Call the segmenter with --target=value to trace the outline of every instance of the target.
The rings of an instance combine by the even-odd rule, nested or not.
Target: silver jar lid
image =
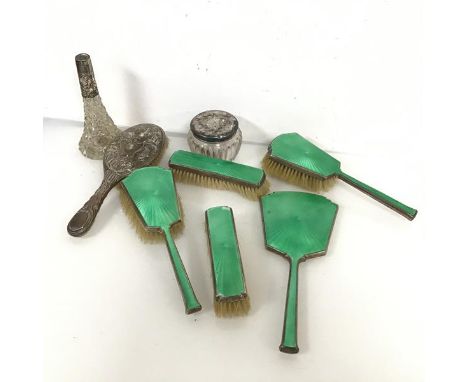
[[[210,111],[205,111],[195,116],[190,123],[190,129],[193,135],[200,140],[207,142],[223,142],[233,137],[238,130],[238,121],[233,115],[227,112],[219,110],[208,110]]]

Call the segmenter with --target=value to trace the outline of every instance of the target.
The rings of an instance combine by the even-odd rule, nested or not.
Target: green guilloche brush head
[[[334,184],[340,168],[340,162],[305,139],[298,134],[294,133],[289,133],[278,136],[270,143],[267,155],[265,156],[262,164],[267,173],[313,191],[328,191]]]
[[[148,244],[164,242],[164,237],[158,229],[152,228],[146,225],[134,203],[126,190],[123,186],[119,185],[118,190],[122,209],[128,219],[131,226],[133,227],[141,241]],[[180,221],[172,225],[171,232],[174,238],[178,238],[182,233],[184,229],[183,217],[184,215],[182,206],[178,197],[178,204],[181,217]]]
[[[261,169],[245,165],[230,161],[209,157],[196,153],[180,150],[172,155],[169,161],[169,167],[173,170],[175,179],[178,181],[218,189],[230,190],[237,192],[249,199],[256,200],[261,196],[268,193],[269,185],[266,179],[265,172]]]
[[[159,175],[163,178],[168,174],[170,175],[170,170],[164,169],[155,166],[143,168],[129,179],[125,180],[118,185],[119,193],[122,210],[126,215],[131,225],[135,230],[139,238],[145,243],[155,243],[164,242],[165,240],[159,227],[155,226],[156,222],[153,215],[160,212],[154,210],[154,205],[151,195],[160,185]],[[183,220],[183,210],[178,195],[175,193],[178,218],[171,226],[171,233],[176,239],[182,232],[184,227]],[[129,193],[130,186],[133,193],[140,190],[140,192],[146,191],[147,196],[136,201],[132,197]],[[170,180],[173,183],[171,175]],[[170,195],[174,195],[171,191]],[[175,206],[172,210],[176,210]],[[128,190],[125,184],[129,187]]]
[[[131,225],[135,230],[139,238],[145,243],[151,243],[164,242],[164,238],[159,230],[147,226],[143,220],[134,203],[128,193],[121,181],[117,188],[119,192],[119,197],[123,212],[125,213]],[[183,220],[183,210],[179,199],[178,204],[181,215],[181,220],[173,225],[171,228],[172,235],[176,238],[182,233],[184,227]],[[169,139],[165,136],[162,148],[159,153],[148,167],[153,167],[157,166],[169,144]]]

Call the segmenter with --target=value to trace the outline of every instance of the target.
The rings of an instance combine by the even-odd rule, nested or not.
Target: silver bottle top
[[[99,94],[98,89],[95,78],[92,64],[91,59],[89,55],[85,53],[82,53],[75,56],[75,61],[77,69],[80,85],[82,96],[84,98],[93,98]]]
[[[190,123],[190,130],[195,137],[206,142],[222,142],[228,140],[234,136],[238,130],[238,121],[233,115],[227,112],[219,110],[208,110],[210,111],[205,111],[195,116]]]

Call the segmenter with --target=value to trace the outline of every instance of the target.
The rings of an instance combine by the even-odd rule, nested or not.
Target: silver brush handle
[[[109,192],[123,177],[105,176],[105,177],[100,186],[87,202],[83,206],[72,218],[67,225],[67,231],[71,236],[78,237],[83,236],[91,227],[102,204],[105,198]]]

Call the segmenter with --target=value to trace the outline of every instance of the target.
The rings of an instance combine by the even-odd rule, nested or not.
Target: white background
[[[82,120],[82,111],[74,59],[77,53],[86,52],[91,55],[100,92],[110,114],[118,124],[128,126],[149,120],[171,131],[186,132],[188,122],[198,112],[212,108],[225,109],[240,117],[246,140],[264,141],[286,130],[303,131],[331,149],[362,152],[372,149],[376,143],[394,144],[396,150],[409,151],[418,135],[421,123],[421,46],[422,8],[419,1],[278,1],[214,1],[209,0],[157,1],[108,1],[76,0],[64,2],[50,0],[47,21],[45,117]]]
[[[414,274],[421,259],[420,246],[425,212],[422,176],[417,172],[422,160],[412,151],[421,129],[421,45],[422,11],[419,2],[361,1],[249,1],[107,2],[81,1],[51,1],[47,25],[46,118],[44,135],[48,173],[48,205],[62,205],[49,211],[45,268],[46,348],[45,376],[51,381],[164,381],[199,380],[254,381],[294,379],[302,381],[420,380],[422,372],[421,284]],[[155,122],[171,133],[186,133],[190,119],[200,111],[213,108],[227,110],[238,116],[245,142],[266,143],[279,133],[296,130],[336,154],[349,171],[423,211],[413,224],[340,184],[329,196],[341,206],[328,258],[310,261],[301,268],[299,319],[301,353],[296,357],[278,353],[287,283],[287,262],[265,251],[258,205],[224,193],[179,186],[186,217],[186,233],[177,243],[204,309],[199,315],[184,317],[165,246],[141,246],[120,211],[116,193],[111,194],[92,230],[85,239],[72,239],[63,232],[68,220],[93,191],[101,175],[101,165],[81,158],[75,147],[81,131],[66,121],[82,121],[82,105],[73,57],[81,51],[91,54],[101,95],[114,121],[122,127],[144,122]],[[204,209],[226,203],[234,209],[253,309],[247,319],[227,321],[215,319],[212,308],[212,290],[203,217]],[[245,143],[237,160],[257,166],[267,147]],[[168,149],[187,148],[183,139],[175,140]],[[274,190],[294,189],[283,183],[274,183]],[[167,156],[160,162],[167,166]]]
[[[37,141],[22,140],[22,146],[29,154],[20,172],[18,166],[6,166],[3,178],[19,187],[4,187],[6,200],[26,203],[5,203],[8,215],[5,260],[1,280],[4,309],[1,324],[5,380],[38,380],[43,373],[45,381],[112,381],[180,380],[191,376],[195,380],[304,380],[333,381],[352,380],[415,381],[464,380],[466,336],[466,221],[464,165],[467,96],[466,9],[458,4],[416,1],[300,2],[68,2],[47,3],[46,12],[20,4],[15,17],[3,12],[7,56],[5,72],[7,104],[4,142],[31,134]],[[282,322],[287,263],[264,249],[261,236],[250,232],[251,225],[259,223],[257,207],[236,208],[241,241],[253,306],[252,313],[244,320],[222,321],[214,319],[201,215],[204,205],[194,199],[205,194],[204,202],[246,205],[234,195],[200,193],[202,188],[179,186],[184,204],[195,212],[187,216],[187,232],[178,245],[205,309],[197,317],[183,315],[164,250],[141,245],[127,227],[115,194],[110,194],[90,235],[79,242],[64,235],[65,223],[100,178],[100,164],[85,159],[73,148],[80,135],[81,104],[73,58],[80,51],[91,53],[102,98],[119,127],[145,121],[158,123],[170,132],[184,132],[192,115],[211,106],[227,109],[239,117],[247,142],[266,142],[283,129],[299,131],[335,154],[350,173],[421,210],[415,221],[410,223],[342,184],[327,195],[341,205],[328,256],[302,264],[300,283],[300,353],[293,357],[277,352]],[[44,201],[36,213],[46,218],[34,235],[29,228],[31,194]],[[253,165],[263,154],[263,145],[244,145],[238,159]],[[4,145],[5,165],[18,158],[16,145]],[[45,20],[45,49],[40,51],[41,26],[36,20]],[[48,116],[41,136],[40,115]],[[37,248],[42,241],[44,252],[40,259]],[[185,140],[173,138],[174,148]],[[273,182],[274,189],[290,187]],[[192,258],[187,249],[197,248]]]

